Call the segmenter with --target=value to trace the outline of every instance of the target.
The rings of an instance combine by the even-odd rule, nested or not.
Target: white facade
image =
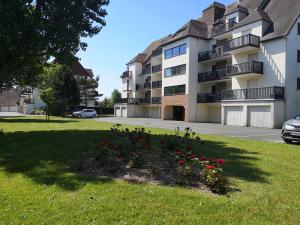
[[[204,122],[221,123],[225,125],[276,128],[281,127],[284,121],[300,114],[300,90],[297,90],[297,78],[300,78],[300,64],[297,60],[297,51],[300,47],[300,37],[298,29],[299,17],[287,36],[265,41],[261,41],[268,30],[270,23],[263,19],[241,26],[237,26],[213,36],[209,39],[197,38],[193,36],[187,36],[162,45],[162,55],[147,59],[151,66],[161,65],[162,71],[157,73],[142,74],[143,68],[146,62],[134,62],[128,66],[128,71],[132,72],[132,77],[122,78],[124,92],[121,97],[126,98],[140,99],[153,97],[162,99],[160,104],[153,104],[152,99],[150,102],[134,104],[127,101],[115,105],[115,116],[132,117],[139,117],[166,118],[163,114],[167,106],[180,106],[184,95],[187,99],[184,104],[185,110],[185,120],[193,122]],[[173,97],[174,103],[170,102],[172,98],[166,97],[165,87],[185,85],[185,93]],[[161,88],[150,88],[146,90],[137,90],[137,85],[144,83],[147,77],[151,77],[151,82],[161,80],[162,84]],[[186,64],[186,73],[180,75],[165,77],[164,73],[165,69]],[[168,49],[187,44],[186,53],[166,59],[164,55]],[[235,20],[238,24],[246,17],[246,13],[238,11],[225,16],[225,23]],[[211,56],[211,53],[221,50],[217,55]],[[207,51],[208,58],[201,58],[200,55],[204,57]],[[126,113],[122,114],[122,107],[126,109]],[[167,118],[173,117],[168,110],[168,114]]]

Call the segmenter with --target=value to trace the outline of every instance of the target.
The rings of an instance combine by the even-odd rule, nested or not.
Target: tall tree
[[[62,68],[57,75],[53,81],[54,96],[56,100],[56,109],[64,116],[68,113],[71,107],[78,106],[80,102],[80,91],[78,87],[77,82],[69,67],[65,66],[62,66]]]
[[[116,100],[121,98],[121,93],[116,89],[114,89],[111,95],[111,101],[113,106],[116,102]]]
[[[84,37],[91,37],[99,33],[106,24],[104,18],[108,14],[104,8],[109,4],[109,0],[0,0],[0,47],[1,51],[0,56],[0,89],[17,84],[26,85],[30,85],[36,81],[36,77],[42,72],[43,67],[51,56],[54,57],[67,64],[68,56],[76,54],[80,49],[85,50],[88,45],[82,41]]]
[[[98,97],[102,96],[98,93],[97,89],[99,84],[99,77],[94,78],[85,76],[77,76],[77,79],[76,79],[80,90],[81,104],[87,107],[91,104],[95,105],[95,104],[97,101]]]
[[[58,115],[66,115],[70,108],[79,104],[80,100],[80,92],[78,87],[77,82],[69,67],[67,66],[52,64],[44,68],[44,72],[40,79],[39,86],[40,91],[41,89],[41,99],[46,103],[47,107],[47,114],[49,117],[52,112]]]

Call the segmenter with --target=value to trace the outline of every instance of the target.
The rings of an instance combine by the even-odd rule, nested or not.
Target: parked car
[[[300,142],[300,115],[284,123],[283,127],[282,128],[282,136],[283,140],[287,143],[291,143],[294,141]]]
[[[85,109],[78,111],[74,111],[72,114],[72,116],[80,118],[93,118],[97,117],[97,114],[95,110],[91,109]]]

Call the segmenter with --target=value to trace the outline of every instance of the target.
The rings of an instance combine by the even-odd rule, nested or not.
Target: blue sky
[[[86,51],[80,51],[77,55],[81,60],[81,62],[84,67],[93,69],[94,73],[100,76],[100,84],[99,91],[105,96],[109,96],[114,88],[121,90],[121,81],[120,76],[122,72],[126,70],[125,64],[138,53],[143,51],[152,41],[160,38],[175,32],[189,20],[198,18],[202,14],[202,10],[214,1],[208,0],[111,0],[111,4],[107,7],[108,15],[106,18],[107,26],[96,36],[83,40],[88,43],[88,47]],[[218,2],[226,4],[234,1],[231,0],[219,0]]]

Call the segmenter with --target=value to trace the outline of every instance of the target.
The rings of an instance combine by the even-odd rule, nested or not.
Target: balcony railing
[[[116,102],[118,104],[137,104],[135,105],[142,104],[161,104],[161,97],[154,97],[150,98],[125,98],[117,99]]]
[[[249,62],[238,64],[227,66],[226,71],[227,76],[231,76],[235,75],[251,73],[263,74],[263,63],[261,62],[256,61],[252,61],[250,62]]]
[[[158,81],[153,81],[152,84],[152,89],[159,88],[163,87],[162,86],[162,81],[160,80]]]
[[[116,103],[121,104],[136,104],[136,99],[132,98],[120,98],[122,99],[118,99],[117,98]]]
[[[136,86],[136,90],[139,91],[147,89],[151,89],[151,82],[146,82],[148,83],[141,84],[137,84]]]
[[[162,55],[162,48],[160,47],[156,49],[157,50],[152,51],[152,57],[154,57]]]
[[[226,69],[221,70],[213,71],[201,73],[198,74],[198,82],[205,82],[209,81],[220,80],[228,78],[226,75]]]
[[[142,69],[142,71],[141,75],[146,75],[151,74],[151,66],[147,67],[146,67]]]
[[[161,65],[152,66],[152,73],[155,73],[163,71],[162,70],[162,65],[160,64]]]
[[[226,23],[215,26],[212,30],[212,35],[215,36],[231,31],[234,26],[235,24],[236,26],[236,22],[229,22],[231,23]]]
[[[123,72],[123,74],[121,76],[122,79],[128,78],[132,76],[132,72],[130,71],[127,71]]]
[[[152,104],[161,104],[161,97],[152,97]]]
[[[243,89],[231,90],[226,90],[221,92],[215,93],[198,94],[197,98],[197,102],[200,103],[211,103],[224,101],[253,100],[284,100],[284,87],[264,87],[262,88]]]
[[[250,34],[248,34],[228,41],[224,43],[224,51],[226,52],[240,48],[247,47],[247,46],[251,47],[260,48],[260,37]]]
[[[201,52],[199,53],[198,57],[198,61],[200,62],[205,61],[211,59],[213,59],[229,55],[230,54],[224,53],[224,46],[220,46],[212,50]]]

